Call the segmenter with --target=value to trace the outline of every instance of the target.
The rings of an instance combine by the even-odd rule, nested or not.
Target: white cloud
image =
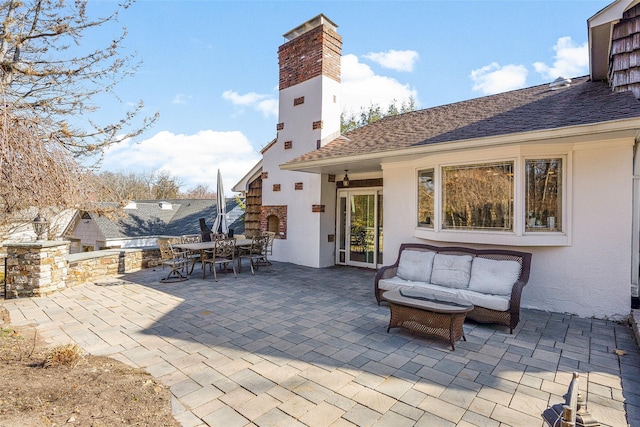
[[[372,104],[376,104],[386,109],[394,100],[398,108],[412,96],[417,104],[417,91],[407,84],[403,84],[390,77],[376,75],[369,65],[359,62],[358,57],[352,54],[342,56],[341,64],[341,76],[342,110],[357,112],[362,108],[367,108]],[[226,90],[221,96],[237,107],[248,107],[260,112],[266,117],[278,117],[278,99],[271,95],[252,92],[241,94],[232,90]],[[278,90],[277,86],[274,90]]]
[[[239,131],[227,131],[204,130],[192,135],[174,134],[169,131],[162,131],[138,143],[127,141],[109,148],[105,153],[101,169],[115,172],[126,171],[152,173],[158,171],[166,171],[181,180],[184,191],[201,183],[215,189],[217,169],[221,170],[227,195],[232,195],[231,187],[241,179],[255,164],[262,157],[252,146],[244,134]],[[347,55],[342,58],[342,107],[356,112],[373,104],[378,104],[384,109],[395,100],[399,104],[411,97],[417,101],[417,92],[407,84],[403,84],[390,77],[376,75],[368,65],[360,63],[355,55]],[[251,108],[268,116],[278,117],[278,100],[270,95],[251,92],[243,94],[228,89],[222,94],[223,98],[240,108]]]
[[[498,63],[494,62],[486,66],[471,71],[470,77],[473,82],[473,91],[480,92],[486,95],[494,94],[525,87],[526,79],[528,72],[525,66],[521,65],[512,65],[500,66]]]
[[[278,113],[278,99],[268,98],[270,99],[265,99],[257,103],[254,108],[263,113],[263,115],[267,117],[271,115],[277,117]]]
[[[416,61],[418,60],[419,56],[418,52],[411,50],[396,50],[392,49],[385,52],[371,52],[363,57],[369,59],[372,61],[377,63],[383,67],[399,71],[412,72]]]
[[[411,88],[409,84],[402,84],[393,78],[384,76],[376,75],[368,65],[359,62],[358,57],[352,54],[347,54],[342,57],[341,67],[342,73],[341,84],[342,98],[342,107],[343,111],[349,111],[358,112],[362,108],[367,108],[372,104],[376,104],[385,109],[395,100],[397,106],[412,97],[417,101],[417,91]]]
[[[237,92],[230,90],[226,90],[222,95],[223,99],[230,101],[234,106],[249,107],[262,113],[265,117],[272,116],[277,117],[278,113],[278,100],[270,95],[251,92],[242,95]]]
[[[192,97],[181,93],[177,93],[174,97],[172,101],[172,104],[183,105],[187,105],[189,101]]]
[[[199,184],[208,185],[210,189],[215,189],[217,169],[220,169],[224,182],[225,194],[232,195],[231,187],[241,179],[247,171],[251,169],[260,158],[260,156],[241,132],[237,131],[223,132],[204,130],[192,135],[174,134],[168,131],[162,131],[147,139],[138,143],[127,141],[109,148],[105,153],[102,169],[115,172],[128,171],[151,173],[160,170],[167,171],[183,183],[182,189],[186,190]]]
[[[536,72],[540,73],[545,79],[554,80],[561,76],[566,78],[582,76],[588,74],[589,59],[588,54],[588,46],[587,41],[581,45],[578,45],[572,41],[571,37],[560,37],[553,48],[555,52],[555,61],[551,67],[542,62],[535,62],[533,66]]]

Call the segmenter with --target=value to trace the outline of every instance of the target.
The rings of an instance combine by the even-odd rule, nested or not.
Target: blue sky
[[[606,1],[477,1],[210,1],[140,0],[121,14],[118,25],[127,27],[126,52],[135,54],[142,63],[137,73],[120,84],[116,90],[124,105],[142,100],[149,115],[159,111],[160,120],[142,136],[106,151],[102,170],[147,172],[166,170],[181,180],[184,190],[203,183],[214,190],[217,168],[222,171],[226,193],[260,159],[259,150],[276,136],[278,67],[277,50],[284,41],[283,34],[322,12],[336,24],[343,40],[342,91],[343,110],[356,112],[372,103],[387,107],[394,99],[400,102],[412,95],[421,109],[549,82],[559,76],[574,77],[588,74],[587,19],[610,3]],[[114,1],[91,1],[89,12],[103,13],[114,8]],[[118,27],[111,26],[91,35],[88,44],[104,38],[109,41]],[[104,102],[100,113],[104,118],[123,111],[125,106]]]

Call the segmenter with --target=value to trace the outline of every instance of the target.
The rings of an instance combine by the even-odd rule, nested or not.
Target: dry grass
[[[62,345],[51,348],[47,352],[42,366],[46,368],[56,366],[69,366],[74,367],[82,360],[84,356],[83,352],[77,344],[73,343],[72,344]]]
[[[13,327],[6,325],[0,328],[0,419],[1,427],[47,427],[68,425],[102,427],[113,426],[177,427],[181,425],[171,415],[171,395],[169,390],[144,371],[130,367],[114,359],[86,354],[75,344],[48,347],[33,327]]]

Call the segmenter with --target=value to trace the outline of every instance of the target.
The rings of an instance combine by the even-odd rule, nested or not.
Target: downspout
[[[632,209],[632,248],[631,281],[631,308],[635,309],[640,308],[639,278],[640,274],[640,156],[639,152],[640,138],[640,133],[635,137],[635,143],[633,149],[633,162]]]

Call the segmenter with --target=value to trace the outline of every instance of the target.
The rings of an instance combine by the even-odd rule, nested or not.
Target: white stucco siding
[[[275,241],[272,259],[297,264],[314,267],[320,267],[319,260],[319,254],[320,219],[321,213],[312,212],[312,205],[320,203],[320,176],[311,174],[304,174],[305,178],[303,190],[297,191],[293,190],[293,182],[290,190],[273,193],[275,203],[271,203],[270,199],[266,198],[263,188],[263,205],[287,205],[287,239]],[[266,193],[271,193],[270,187]]]
[[[328,267],[334,265],[334,243],[329,241],[328,236],[335,233],[335,183],[329,183],[327,175],[304,174],[312,178],[306,181],[304,190],[289,192],[289,196],[293,199],[288,201],[287,240],[275,240],[272,260],[288,262],[319,268]],[[324,212],[312,212],[312,205],[324,205]]]
[[[283,123],[284,128],[278,132],[278,144],[282,144],[286,141],[292,141],[292,148],[275,160],[280,164],[316,149],[318,139],[325,143],[339,135],[340,125],[340,83],[324,76],[318,76],[279,92],[279,123]],[[314,130],[312,124],[317,121],[322,121],[322,128]],[[294,106],[294,100],[304,96],[304,103]]]
[[[567,154],[569,163],[566,169],[570,174],[565,191],[568,196],[567,215],[564,226],[569,236],[565,245],[538,246],[528,245],[490,245],[509,249],[522,250],[533,254],[530,280],[523,293],[522,306],[548,311],[575,314],[585,317],[620,319],[630,313],[631,283],[632,175],[633,139],[573,145]],[[395,261],[400,244],[406,242],[419,242],[437,245],[461,245],[483,248],[482,239],[475,238],[468,242],[446,242],[416,237],[415,212],[417,203],[416,188],[416,173],[421,161],[385,164],[383,169],[385,222],[384,230],[385,266]],[[452,163],[461,157],[457,154],[442,157],[441,161]],[[529,155],[537,150],[528,147],[522,151]],[[549,146],[539,146],[540,152],[549,151]],[[483,154],[480,149],[476,154],[482,159]]]
[[[336,136],[339,131],[340,105],[339,101],[340,87],[338,82],[323,76],[319,76],[280,91],[279,104],[279,121],[284,127],[279,131],[276,143],[263,153],[263,172],[267,172],[267,178],[263,179],[262,194],[262,206],[287,206],[287,238],[275,241],[272,259],[313,267],[325,267],[333,264],[333,244],[328,241],[328,234],[333,233],[334,225],[330,225],[335,211],[335,183],[327,183],[327,176],[309,173],[281,170],[280,165],[296,157],[317,149],[318,140],[324,143]],[[325,212],[312,212],[313,205],[324,205]],[[304,96],[304,103],[294,106],[294,100]],[[322,121],[322,127],[314,129],[313,123]],[[295,190],[296,183],[302,183],[302,190]],[[291,148],[286,149],[284,143],[291,141]],[[280,191],[274,191],[274,184],[280,185]]]
[[[321,144],[324,146],[340,135],[340,118],[342,110],[341,97],[341,84],[333,79],[321,76],[322,92],[322,114],[323,128],[321,134]]]
[[[335,248],[336,226],[336,184],[328,181],[328,175],[322,173],[321,178],[321,201],[325,208],[324,212],[320,214],[320,240],[319,267],[325,267],[333,266],[335,263]],[[329,235],[333,235],[334,241],[329,241]]]
[[[387,164],[383,169],[383,201],[384,219],[383,230],[384,262],[385,266],[391,264],[396,260],[401,243],[425,243],[425,240],[414,238],[414,212],[417,206],[416,189],[416,174],[414,165],[405,163]]]
[[[599,148],[577,149],[573,154],[572,228],[572,246],[552,248],[527,248],[534,254],[530,281],[523,295],[523,306],[558,312],[574,313],[584,317],[620,318],[630,313],[631,283],[632,171],[632,146],[618,146],[610,148]]]

